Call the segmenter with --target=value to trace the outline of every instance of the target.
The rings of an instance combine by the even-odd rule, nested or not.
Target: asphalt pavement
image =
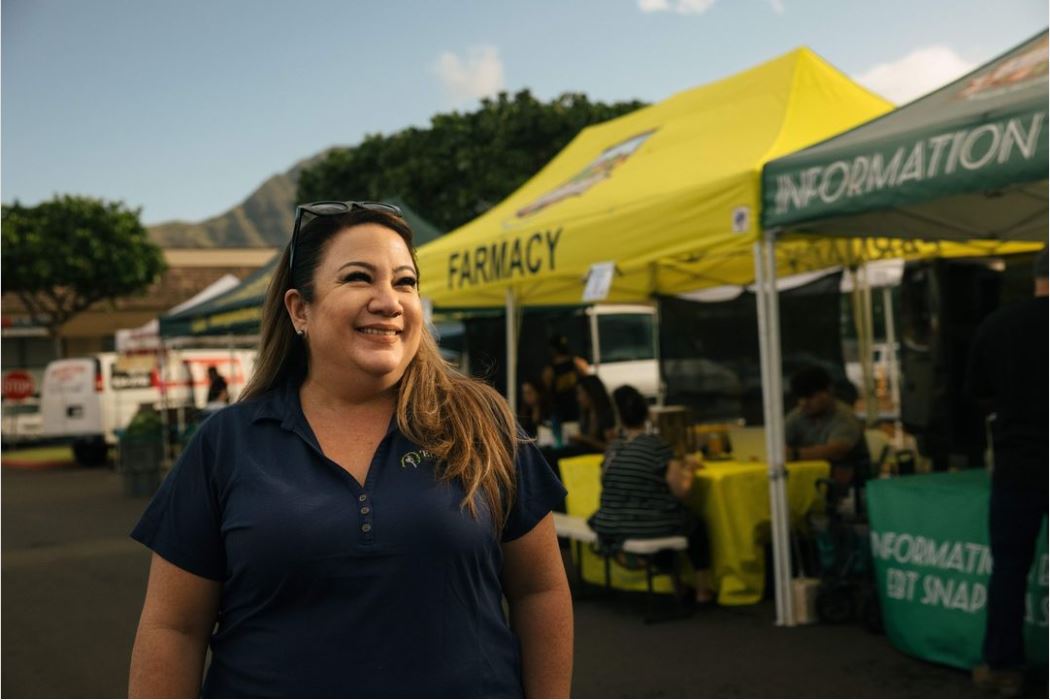
[[[145,588],[149,553],[127,536],[147,501],[122,495],[120,477],[109,469],[82,469],[68,466],[45,469],[2,469],[0,526],[2,594],[0,602],[1,696],[5,697],[126,697],[128,660]],[[771,604],[704,610],[687,619],[645,626],[640,597],[623,594],[576,601],[576,627],[574,695],[580,697],[978,697],[964,672],[913,659],[894,650],[885,637],[869,634],[858,626],[776,628]],[[1045,679],[1032,697],[1046,697]]]

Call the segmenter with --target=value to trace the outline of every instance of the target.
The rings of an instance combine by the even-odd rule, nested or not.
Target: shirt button
[[[368,499],[367,494],[362,494],[359,496],[359,500],[360,502],[364,502]]]
[[[371,524],[367,523],[366,523],[361,526],[361,528],[362,532],[366,533],[370,532],[371,528],[372,528]]]
[[[360,509],[360,513],[363,515],[367,515],[370,511],[369,507],[365,506]]]

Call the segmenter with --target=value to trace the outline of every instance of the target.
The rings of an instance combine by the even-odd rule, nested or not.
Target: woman
[[[526,434],[533,439],[537,438],[540,425],[547,421],[549,415],[543,383],[535,378],[526,378],[521,385],[521,405],[518,415],[519,422]]]
[[[552,399],[553,407],[552,411],[558,423],[574,422],[579,420],[578,406],[576,400],[576,390],[580,379],[589,373],[590,368],[586,360],[576,355],[571,351],[567,338],[563,336],[555,336],[550,339],[551,361],[543,370],[543,380]]]
[[[133,651],[129,684],[131,696],[520,696],[568,696],[572,652],[571,603],[549,507],[566,493],[531,445],[520,443],[511,410],[492,389],[449,370],[424,326],[410,228],[391,205],[346,202],[305,205],[297,209],[296,229],[268,290],[257,367],[242,400],[205,421],[148,508],[132,535],[154,550],[146,598]],[[213,659],[201,688],[201,674],[209,639]],[[509,625],[500,606],[504,595],[509,603]],[[317,216],[299,230],[302,214]]]
[[[579,433],[568,438],[574,445],[592,452],[603,452],[609,439],[615,434],[615,418],[606,388],[598,376],[588,375],[581,378],[577,386],[577,400],[579,408]]]
[[[599,509],[590,519],[590,525],[598,535],[602,547],[609,551],[618,551],[624,540],[631,538],[650,538],[683,535],[689,539],[688,555],[695,571],[695,586],[689,595],[698,604],[711,604],[715,596],[711,588],[710,559],[706,529],[703,522],[682,505],[682,500],[687,498],[691,489],[694,470],[699,466],[695,458],[675,459],[670,445],[658,436],[646,433],[646,424],[649,414],[647,400],[632,386],[622,386],[614,391],[613,397],[622,427],[622,437],[611,442],[602,465],[602,489]]]

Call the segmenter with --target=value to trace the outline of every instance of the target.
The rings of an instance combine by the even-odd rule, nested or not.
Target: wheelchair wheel
[[[870,633],[879,635],[884,634],[884,628],[880,604],[877,593],[873,588],[869,586],[864,589],[862,593],[860,607],[860,615],[864,628]]]
[[[854,616],[854,593],[848,585],[842,584],[831,584],[822,586],[818,590],[816,598],[816,610],[818,618],[823,624],[842,624],[850,621]]]

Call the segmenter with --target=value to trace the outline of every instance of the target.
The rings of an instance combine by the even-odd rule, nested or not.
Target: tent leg
[[[517,341],[516,302],[513,288],[507,287],[505,296],[506,314],[506,361],[507,383],[507,399],[512,411],[517,411],[516,395],[517,383]]]
[[[773,552],[780,564],[781,575],[780,579],[781,593],[785,609],[784,617],[786,626],[794,626],[795,620],[791,591],[790,542],[790,528],[788,504],[786,493],[786,467],[782,373],[781,345],[775,240],[775,231],[765,231],[765,247],[767,270],[766,278],[768,290],[767,315],[770,338],[770,349],[771,365],[770,378],[772,382],[770,394],[772,407],[773,449],[770,453],[777,475],[775,482],[779,527],[777,533],[778,540]]]
[[[878,421],[879,410],[878,405],[878,397],[875,383],[873,362],[874,346],[873,302],[871,285],[866,262],[862,269],[862,291],[864,322],[867,344],[867,351],[865,358],[867,365],[865,380],[867,384],[865,403],[867,424],[869,427],[875,425]]]
[[[762,243],[756,241],[754,248],[756,307],[758,323],[758,333],[760,348],[760,364],[766,446],[767,457],[772,461],[772,402],[770,394],[771,382],[769,378],[770,370],[768,329],[767,324],[767,301]],[[776,612],[775,624],[784,625],[784,604],[779,583],[779,566],[774,557],[774,593]],[[771,526],[775,532],[778,520],[774,515],[777,510],[776,486],[771,464],[768,474],[771,520]],[[774,535],[774,547],[776,538]]]
[[[774,591],[777,612],[776,625],[792,626],[794,622],[790,592],[790,563],[789,558],[786,503],[784,496],[784,469],[782,413],[782,394],[780,372],[778,302],[776,298],[775,268],[775,251],[772,234],[767,232],[767,240],[754,245],[757,313],[758,317],[766,443],[769,469],[770,508],[775,586]]]
[[[162,448],[162,468],[166,470],[170,467],[173,458],[169,432],[169,421],[168,410],[169,406],[168,395],[168,384],[167,363],[168,349],[167,344],[162,341],[159,354],[160,366],[159,374],[161,386],[160,396],[161,402],[161,421],[162,432],[161,436]]]
[[[852,284],[851,307],[857,339],[857,352],[862,376],[860,389],[865,409],[865,426],[869,427],[874,424],[877,417],[877,408],[875,404],[872,362],[873,347],[872,342],[871,305],[870,289],[867,285],[866,267],[862,264],[849,268]]]
[[[663,408],[665,404],[667,389],[663,369],[660,334],[662,330],[662,321],[660,311],[660,304],[657,297],[659,293],[659,270],[657,262],[649,264],[649,280],[650,300],[653,304],[655,309],[654,328],[654,355],[657,361],[657,389],[656,406]]]
[[[892,403],[895,416],[894,423],[894,446],[898,449],[903,449],[903,427],[901,419],[900,390],[900,371],[896,347],[897,343],[895,329],[895,316],[892,299],[892,289],[888,286],[882,288],[884,318],[887,349],[887,362]]]
[[[665,404],[667,392],[667,386],[664,375],[664,366],[662,360],[662,350],[660,338],[662,330],[662,319],[660,311],[660,305],[658,301],[654,303],[655,308],[654,329],[654,343],[655,347],[654,354],[657,360],[657,389],[656,406],[662,408]]]

